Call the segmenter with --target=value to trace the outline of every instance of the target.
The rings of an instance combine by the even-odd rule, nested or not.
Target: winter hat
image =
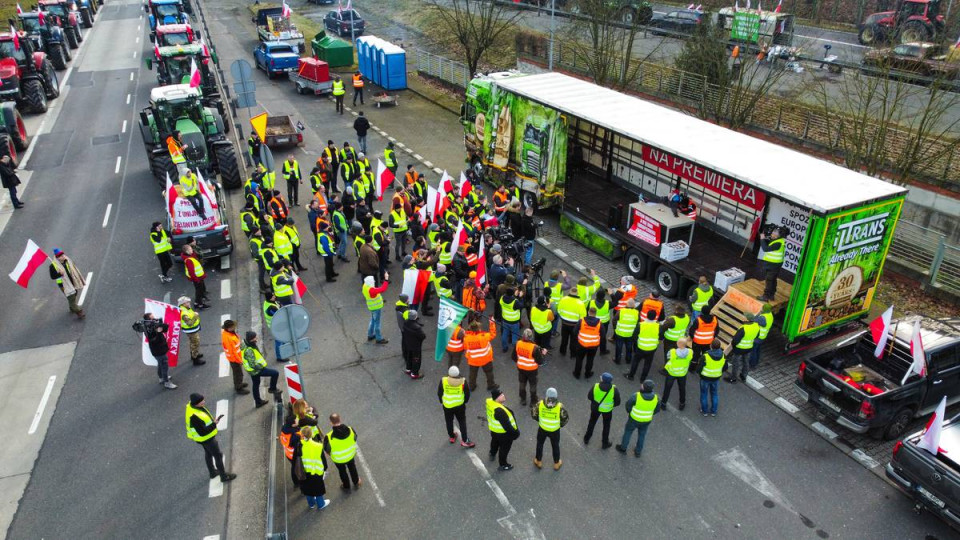
[[[645,392],[653,392],[655,388],[655,384],[653,380],[648,379],[643,382],[642,387],[642,391]]]
[[[557,399],[558,397],[558,393],[556,389],[552,387],[551,387],[546,390],[545,398],[550,399]]]
[[[180,296],[178,300],[178,306],[181,306],[187,303],[188,303],[192,302],[190,298],[186,296]]]
[[[404,302],[405,303],[409,302],[409,296],[406,294],[400,294],[398,298],[399,300]]]
[[[499,388],[495,388],[491,390],[491,398],[495,400],[502,395],[502,391]]]
[[[245,336],[245,340],[249,342],[257,338],[257,333],[251,330],[246,332]]]
[[[601,376],[601,381],[605,383],[608,383],[612,382],[613,378],[612,374],[608,372],[604,372]]]
[[[447,269],[446,265],[445,265],[441,263],[437,265],[437,273],[445,273]]]
[[[204,396],[198,393],[192,393],[190,396],[190,403],[192,406],[196,406],[204,400]]]
[[[375,286],[375,278],[372,276],[366,276],[363,281],[365,282],[363,283],[371,287]]]
[[[53,251],[53,253],[55,257],[58,256],[63,253],[59,248],[54,248]]]
[[[408,254],[403,257],[402,261],[402,265],[405,267],[411,264],[412,264],[413,258],[412,256]]]
[[[459,377],[460,373],[460,372],[457,366],[451,366],[448,370],[448,376],[451,377]]]
[[[418,320],[419,316],[419,313],[415,310],[408,310],[407,315],[409,320]]]
[[[473,279],[476,278],[476,273],[475,271],[471,271],[469,274],[469,278]]]

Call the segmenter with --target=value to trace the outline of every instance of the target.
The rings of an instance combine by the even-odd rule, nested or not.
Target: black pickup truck
[[[840,342],[835,348],[806,359],[800,363],[795,387],[798,393],[827,417],[857,433],[868,433],[889,440],[900,437],[915,417],[932,412],[945,395],[950,405],[960,398],[960,319],[921,319],[921,336],[927,360],[927,376],[913,374],[901,385],[904,375],[912,364],[910,342],[916,316],[896,322],[891,351],[889,346],[880,360],[874,356],[875,344],[868,330]]]
[[[941,450],[936,456],[917,446],[923,432],[918,432],[897,443],[894,448],[891,460],[886,466],[886,476],[904,490],[917,504],[918,511],[924,508],[940,517],[955,529],[960,530],[960,462],[960,418],[955,417],[945,422],[941,433],[939,446]]]

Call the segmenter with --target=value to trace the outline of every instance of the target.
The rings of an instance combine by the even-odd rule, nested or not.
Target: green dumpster
[[[350,66],[354,64],[354,55],[353,46],[347,42],[333,37],[327,36],[325,32],[320,31],[311,42],[311,45],[314,56],[320,60],[325,61],[332,68],[337,67]]]

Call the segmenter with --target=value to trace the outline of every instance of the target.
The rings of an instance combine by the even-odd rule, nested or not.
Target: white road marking
[[[221,317],[221,325],[230,319],[230,314],[222,314]]]
[[[133,81],[134,79],[134,72],[131,72],[130,75],[130,81]]]
[[[228,278],[226,278],[221,281],[221,295],[220,293],[221,300],[229,299],[232,295],[231,288],[231,280]]]
[[[415,158],[422,161],[423,159],[423,157],[421,155],[417,154],[413,154],[414,158]]]
[[[112,207],[112,203],[109,203],[106,208],[106,209],[102,224],[102,228],[106,228],[108,224],[111,211]]]
[[[867,46],[841,41],[836,40],[832,40],[824,38],[815,37],[801,34],[797,34],[796,37],[810,39],[835,44],[843,45],[848,47],[863,48],[870,48]]]
[[[220,540],[220,535],[207,535],[209,536],[205,536],[202,540]]]
[[[779,490],[737,446],[729,450],[721,452],[711,458],[729,472],[757,491],[775,502],[793,514],[797,513]]]
[[[140,36],[136,37],[135,42],[137,44],[138,44],[140,39],[139,37]]]
[[[710,439],[703,430],[698,427],[691,419],[684,416],[680,416],[681,422],[686,426],[705,442],[710,444]]]
[[[820,433],[829,439],[835,439],[838,435],[828,427],[819,422],[815,422],[809,426],[816,431]]]
[[[568,255],[563,251],[559,249],[555,250],[555,255],[560,258],[566,258]]]
[[[224,256],[223,255],[220,259],[221,266],[221,270],[229,270],[231,266],[231,257],[228,255]]]
[[[358,446],[357,451],[357,457],[364,472],[371,486],[380,507],[386,507],[385,502],[368,466],[362,452]]]
[[[429,168],[433,168],[434,166],[432,162],[428,161],[423,161],[424,165]]]
[[[765,387],[764,385],[752,377],[748,375],[746,379],[746,384],[755,390],[759,390]]]
[[[849,455],[868,468],[872,469],[880,465],[879,463],[860,449],[856,449]]]
[[[582,264],[577,261],[573,261],[571,264],[573,267],[579,271],[585,271],[586,267]]]
[[[396,143],[398,141],[393,137],[388,137],[388,139],[391,143],[392,142]]]
[[[55,383],[56,377],[55,375],[49,377],[47,384],[28,432],[31,435],[37,431],[41,419]]]
[[[126,97],[126,104],[129,105],[131,100],[131,94],[128,93]]]
[[[164,303],[168,303],[169,305],[171,298],[171,293],[172,292],[168,291],[164,294],[163,301]]]
[[[142,27],[143,26],[138,24],[137,32],[138,31],[140,31]],[[142,16],[141,14],[141,18],[142,20]]]
[[[121,133],[125,133],[127,128],[127,122],[125,119],[122,124],[122,126]]]
[[[396,146],[403,149],[406,149],[406,147],[403,143],[399,142],[393,141],[396,142]]]
[[[787,412],[791,414],[796,414],[799,410],[797,407],[781,396],[778,396],[774,401],[778,406]]]
[[[86,280],[86,286],[82,290],[79,297],[78,301],[78,305],[83,305],[86,295],[89,290],[91,286],[93,271],[87,273]]]
[[[122,156],[117,156],[117,158],[115,168],[115,174],[119,174],[122,158]]]
[[[230,371],[229,364],[225,353],[221,351],[219,358],[219,378],[228,377]]]
[[[135,51],[133,53],[133,58],[136,58],[137,57],[137,53],[139,52]]]
[[[436,174],[441,175],[442,175],[443,171],[443,170],[438,167],[434,167],[433,170]]]
[[[221,496],[223,493],[223,485],[219,476],[217,476],[209,480],[208,497],[213,498]]]
[[[217,400],[215,418],[222,415],[223,417],[217,424],[217,429],[222,431],[227,429],[229,424],[228,422],[229,418],[229,403],[227,399]]]

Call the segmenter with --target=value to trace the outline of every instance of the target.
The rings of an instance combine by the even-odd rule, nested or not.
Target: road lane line
[[[133,55],[134,60],[137,56],[137,51],[134,51],[133,54]]]
[[[139,43],[140,37],[138,37],[140,36],[136,37],[135,42],[137,44]]]
[[[86,285],[81,292],[78,301],[78,305],[83,305],[86,295],[88,291],[91,286],[93,271],[87,273],[86,280]]]
[[[119,174],[122,158],[122,156],[117,156],[117,158],[115,168],[115,174]]]
[[[32,435],[37,431],[39,424],[55,383],[56,377],[55,375],[49,378],[45,389],[32,422],[28,431],[28,434]]]
[[[122,128],[121,133],[125,133],[127,128],[127,122],[125,119],[122,124]]]
[[[205,536],[202,540],[220,540],[220,535],[207,535],[209,536]]]
[[[220,293],[221,300],[225,300],[231,298],[232,294],[231,293],[231,280],[228,278],[226,278],[221,281],[221,295]]]
[[[230,371],[229,363],[224,352],[221,352],[219,358],[219,377],[223,378],[228,376]]]
[[[126,104],[129,105],[131,100],[131,94],[128,93],[126,97]]]
[[[208,495],[209,498],[213,498],[221,496],[223,493],[223,485],[219,476],[217,476],[209,480]]]
[[[357,451],[357,457],[364,472],[372,488],[379,505],[382,508],[386,506],[381,494],[380,490],[374,479],[361,450],[358,446]]]
[[[215,418],[223,415],[223,417],[217,424],[217,430],[227,430],[229,423],[228,424],[229,416],[229,403],[227,399],[217,400]]]
[[[220,258],[220,266],[221,270],[229,270],[231,266],[231,259],[230,255],[225,255]]]
[[[230,319],[230,314],[222,314],[221,317],[221,325]]]
[[[705,442],[709,444],[710,440],[706,433],[701,429],[690,419],[684,416],[680,416],[681,422],[686,426]]]
[[[106,208],[106,209],[102,224],[102,228],[106,228],[108,224],[111,211],[112,207],[112,203],[109,203]]]
[[[132,71],[130,75],[130,80],[133,81],[134,79],[134,74]]]

